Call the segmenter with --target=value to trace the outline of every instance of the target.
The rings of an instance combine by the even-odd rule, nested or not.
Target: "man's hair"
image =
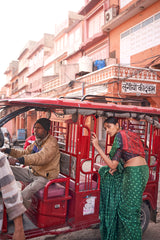
[[[34,126],[38,123],[48,132],[49,132],[50,126],[50,120],[46,118],[42,118],[38,119],[35,123]]]
[[[109,117],[106,119],[105,120],[103,124],[104,125],[106,123],[111,123],[115,125],[118,123],[118,119],[115,117]]]

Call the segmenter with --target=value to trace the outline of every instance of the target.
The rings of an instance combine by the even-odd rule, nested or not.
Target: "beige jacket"
[[[36,143],[34,143],[30,145],[24,150],[15,149],[11,149],[11,151],[9,155],[15,157],[15,158],[24,157],[25,165],[26,166],[30,166],[32,170],[33,173],[38,176],[39,175],[44,177],[50,180],[53,179],[57,178],[60,170],[60,156],[59,147],[56,138],[49,134],[48,137],[45,142],[42,143],[41,148],[39,151],[40,152],[32,153],[33,148]]]

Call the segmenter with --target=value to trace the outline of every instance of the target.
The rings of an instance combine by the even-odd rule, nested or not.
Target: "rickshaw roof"
[[[43,108],[51,110],[62,109],[72,109],[97,110],[113,112],[129,112],[142,113],[152,115],[160,115],[160,108],[151,107],[145,106],[146,107],[131,105],[126,105],[111,103],[102,103],[93,101],[85,100],[84,101],[77,99],[54,98],[17,98],[15,99],[8,99],[0,100],[0,106],[1,108],[8,107],[17,107],[19,108],[24,107],[39,108]]]

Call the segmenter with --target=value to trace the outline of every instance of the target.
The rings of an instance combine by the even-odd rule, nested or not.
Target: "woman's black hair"
[[[109,117],[106,119],[105,120],[103,124],[107,123],[111,123],[115,125],[118,123],[118,119],[115,117]]]

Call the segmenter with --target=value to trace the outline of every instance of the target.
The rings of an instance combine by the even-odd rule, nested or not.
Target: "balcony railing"
[[[156,81],[160,81],[160,77],[159,76],[155,70],[142,68],[128,67],[117,65],[111,65],[113,66],[108,66],[104,68],[80,77],[77,79],[83,81],[88,84],[93,84],[106,81],[113,79],[126,80],[147,81],[156,82]]]
[[[108,83],[112,84],[113,83],[117,82],[121,83],[121,93],[131,93],[135,95],[140,94],[144,94],[155,95],[157,94],[156,89],[156,84],[159,83],[160,85],[160,70],[155,70],[142,68],[130,67],[121,66],[117,64],[111,65],[85,75],[75,79],[74,82],[77,83],[74,87],[73,92],[69,87],[68,92],[71,96],[72,91],[74,95],[80,93],[77,91],[81,91],[82,85],[81,83],[83,83],[87,93],[96,85],[97,94],[101,92],[98,87],[100,86],[102,87]],[[67,82],[62,84],[58,77],[55,79],[50,81],[43,84],[43,92],[40,94],[47,94],[48,97],[53,92],[55,96],[64,93],[60,91],[69,85]],[[107,91],[107,88],[103,89],[103,92]]]
[[[84,83],[85,83],[85,87],[93,86],[97,84],[111,83],[116,81],[123,83],[124,81],[139,84],[143,83],[147,84],[148,88],[150,84],[155,85],[156,83],[160,83],[160,70],[147,69],[143,68],[129,67],[121,66],[117,64],[116,65],[108,66],[101,69],[82,76],[75,79],[75,82],[80,83]],[[50,82],[50,84],[43,87],[43,89],[47,90],[51,87],[53,89],[55,89],[61,87],[62,85],[58,78],[55,80],[54,78],[54,81]],[[82,86],[83,85],[79,84],[78,88]],[[65,83],[62,84],[65,85]]]

